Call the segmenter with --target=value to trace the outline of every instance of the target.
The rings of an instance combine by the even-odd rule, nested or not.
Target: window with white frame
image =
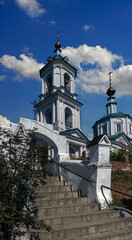
[[[70,108],[66,107],[65,110],[65,126],[69,128],[72,128],[72,112]]]
[[[64,86],[66,91],[70,92],[70,77],[66,72],[64,75]]]
[[[106,122],[102,123],[99,127],[99,135],[103,134],[107,134],[107,123]]]
[[[121,123],[117,123],[117,132],[121,132]]]
[[[132,124],[131,122],[129,126],[130,132],[131,134],[132,132]]]
[[[52,75],[50,73],[47,77],[47,87],[46,92],[47,92],[51,89],[52,85]]]
[[[105,124],[103,125],[102,126],[102,134],[107,134],[107,125]]]
[[[117,133],[121,133],[123,130],[123,120],[118,118],[114,123],[115,127],[115,135]]]
[[[45,115],[46,123],[51,124],[52,124],[52,115],[51,108],[49,108],[45,111]]]

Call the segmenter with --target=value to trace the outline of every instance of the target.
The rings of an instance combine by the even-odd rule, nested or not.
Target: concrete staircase
[[[87,198],[81,197],[79,193],[74,190],[73,186],[69,186],[65,181],[59,181],[59,177],[48,177],[46,185],[41,186],[37,187],[41,197],[37,199],[38,214],[38,218],[43,220],[48,225],[52,226],[53,231],[49,232],[42,229],[40,230],[39,235],[41,240],[127,240],[132,240],[132,218],[121,218],[119,211],[109,210],[100,210],[100,205],[97,203],[88,203]]]

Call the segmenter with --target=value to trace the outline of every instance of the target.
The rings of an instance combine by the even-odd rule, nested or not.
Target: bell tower
[[[77,128],[80,129],[80,108],[82,104],[76,100],[77,96],[75,92],[75,79],[77,71],[72,65],[68,63],[68,57],[63,57],[61,54],[62,50],[61,49],[61,45],[59,41],[59,31],[57,34],[57,41],[55,47],[54,53],[55,53],[54,57],[48,57],[47,63],[40,71],[40,76],[42,80],[42,90],[39,96],[39,102],[35,104],[35,119],[43,123],[52,124],[54,130],[63,131],[69,129]]]

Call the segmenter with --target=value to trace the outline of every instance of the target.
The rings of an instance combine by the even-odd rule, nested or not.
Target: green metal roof
[[[119,113],[114,113],[103,116],[103,117],[96,121],[92,128],[94,128],[94,127],[97,123],[102,122],[105,120],[109,120],[110,118],[121,117],[126,117],[127,116],[132,119],[132,118],[129,114],[125,114],[121,112],[117,112]]]

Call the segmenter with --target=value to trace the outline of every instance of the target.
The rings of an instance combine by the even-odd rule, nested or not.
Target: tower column
[[[64,123],[64,102],[62,102],[62,123]]]
[[[40,112],[38,110],[36,114],[37,116],[37,121],[39,121],[39,116]]]
[[[61,119],[60,117],[61,123],[62,124],[64,120],[63,121],[64,117],[63,115],[64,115],[63,105],[63,101],[60,101],[60,111]]]
[[[44,94],[44,81],[42,77],[42,94]]]
[[[57,100],[56,103],[57,115],[57,119],[56,119],[58,123],[60,121],[60,117],[59,106],[59,100]]]
[[[53,72],[52,81],[54,87],[55,84],[55,70],[53,66]]]
[[[55,102],[53,102],[53,125],[55,122]]]
[[[73,128],[74,128],[78,127],[76,125],[76,107],[73,112]]]
[[[46,93],[46,82],[44,82],[44,93]]]
[[[40,122],[42,122],[42,110],[40,110]]]
[[[60,72],[60,76],[61,86],[64,86],[64,77],[63,72],[61,67]]]
[[[78,114],[78,127],[80,130],[80,112],[81,111],[77,110]]]

